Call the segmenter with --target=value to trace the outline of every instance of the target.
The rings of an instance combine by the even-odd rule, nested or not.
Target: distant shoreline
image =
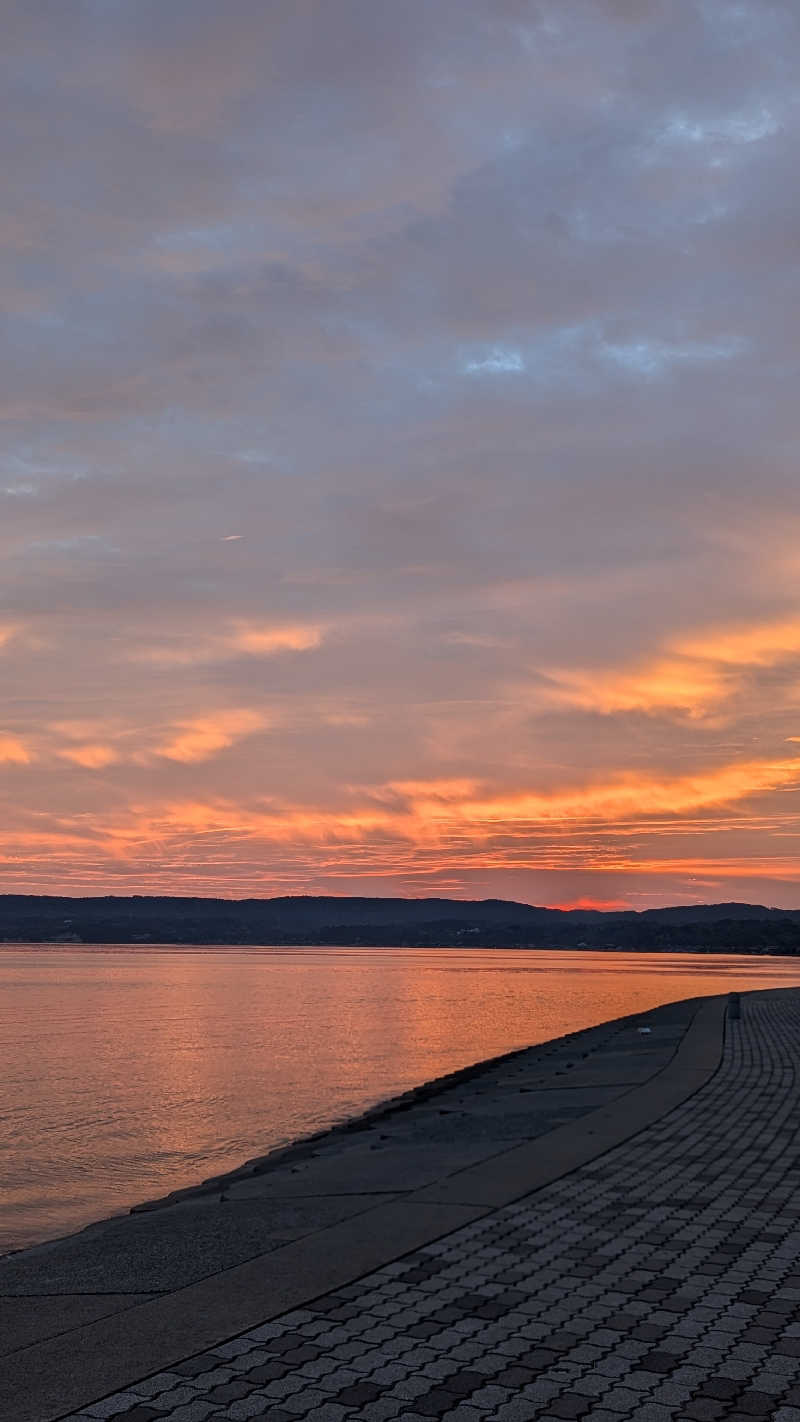
[[[243,941],[239,942],[152,940],[148,939],[88,941],[76,938],[8,939],[0,938],[0,948],[28,948],[47,947],[60,949],[81,948],[181,949],[218,951],[251,948],[281,948],[301,950],[340,949],[438,951],[477,951],[590,953],[607,955],[639,953],[644,956],[684,954],[701,957],[727,956],[788,958],[800,956],[800,952],[764,947],[756,949],[738,946],[673,946],[655,947],[566,945],[562,943],[507,943],[470,941],[462,942],[376,942],[370,939],[331,942]]]
[[[493,948],[557,951],[731,953],[800,956],[800,910],[777,909],[744,903],[698,904],[637,911],[604,911],[589,909],[554,909],[504,900],[407,899],[309,896],[235,900],[162,896],[71,897],[0,894],[0,942],[146,945],[159,943],[198,946]]]

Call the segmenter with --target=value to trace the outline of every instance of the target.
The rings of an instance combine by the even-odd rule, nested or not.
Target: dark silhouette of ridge
[[[784,910],[743,903],[699,904],[634,911],[562,910],[497,899],[478,900],[297,896],[238,900],[194,897],[144,896],[71,897],[0,894],[0,941],[220,944],[366,944],[378,946],[491,946],[657,951],[800,953],[800,910]]]

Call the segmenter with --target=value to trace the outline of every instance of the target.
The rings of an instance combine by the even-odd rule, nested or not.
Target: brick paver
[[[71,1416],[71,1422],[118,1418],[133,1422],[204,1422],[208,1419],[331,1422],[427,1422],[517,1422],[589,1419],[593,1422],[709,1422],[769,1418],[777,1422],[800,1422],[800,993],[743,998],[741,1021],[729,1022],[722,1066],[705,1089],[632,1140],[542,1190],[362,1279]]]

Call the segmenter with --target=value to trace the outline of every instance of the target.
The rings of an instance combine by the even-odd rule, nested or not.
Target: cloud
[[[745,348],[743,339],[735,336],[724,340],[709,342],[672,342],[656,339],[642,339],[620,344],[605,342],[602,351],[610,359],[628,371],[646,376],[656,376],[681,363],[702,363],[708,361],[729,360],[742,353]]]
[[[466,361],[464,368],[467,374],[488,373],[498,374],[507,373],[522,373],[525,369],[525,364],[521,352],[501,347],[494,347],[487,354]]]
[[[61,749],[56,753],[62,758],[86,769],[96,770],[103,769],[119,760],[119,752],[110,746],[96,743],[80,745]]]
[[[33,754],[21,739],[13,735],[0,733],[0,763],[10,764],[27,765],[34,759]]]
[[[200,631],[196,634],[176,634],[158,643],[133,647],[126,654],[130,660],[158,666],[171,667],[190,666],[231,659],[241,655],[268,657],[287,653],[313,651],[321,646],[325,631],[318,625],[277,625],[242,622],[228,629],[217,632]]]
[[[186,763],[202,762],[234,744],[238,740],[265,728],[268,720],[263,714],[253,710],[241,709],[220,712],[194,717],[180,723],[174,735],[156,749],[158,754],[171,760]]]
[[[785,294],[794,287],[800,223],[787,194],[794,191],[800,115],[788,56],[797,51],[797,8],[782,0],[671,6],[659,0],[120,0],[76,7],[10,2],[0,152],[4,172],[0,488],[0,643],[8,736],[24,773],[4,804],[3,884],[545,893],[561,902],[682,892],[684,869],[780,863],[797,830],[786,740],[798,732],[796,339]],[[190,768],[193,798],[209,810],[181,820]],[[797,892],[764,872],[764,892]]]
[[[787,760],[743,762],[696,774],[661,778],[627,771],[610,781],[563,790],[543,795],[524,792],[511,796],[466,802],[460,809],[463,815],[476,821],[537,822],[564,822],[597,820],[622,821],[650,815],[677,815],[750,798],[773,789],[800,784],[800,758]]]
[[[716,668],[695,661],[673,658],[655,661],[637,669],[615,671],[606,669],[549,671],[548,678],[557,684],[545,689],[542,694],[546,700],[608,715],[636,710],[649,713],[676,711],[698,718],[724,700],[730,692],[730,680]]]
[[[719,887],[712,881],[751,881],[795,883],[800,882],[800,865],[795,855],[755,856],[747,858],[732,856],[727,858],[679,859],[661,858],[638,862],[632,860],[625,865],[626,872],[637,875],[661,874],[686,880],[700,873],[712,875],[711,887]]]
[[[796,787],[800,782],[800,758],[778,761],[733,763],[705,773],[663,779],[623,772],[608,780],[549,793],[524,790],[514,794],[476,796],[471,782],[427,782],[376,787],[375,793],[353,793],[349,804],[335,809],[288,803],[238,805],[232,802],[176,802],[159,813],[193,833],[221,831],[267,841],[331,844],[349,842],[367,845],[372,839],[380,853],[381,837],[424,843],[459,833],[465,846],[481,847],[499,831],[516,832],[521,826],[535,833],[537,826],[588,824],[603,821],[611,825],[645,823],[654,817],[665,820],[748,800],[780,787]]]
[[[570,902],[558,889],[582,881],[587,898],[620,904],[641,893],[637,883],[683,884],[686,892],[701,877],[763,885],[796,884],[797,874],[781,843],[779,818],[772,852],[765,853],[771,810],[747,808],[755,802],[766,807],[775,788],[789,798],[800,780],[800,760],[733,762],[702,773],[661,778],[623,773],[548,793],[529,787],[512,794],[435,781],[350,790],[335,806],[256,796],[156,799],[92,816],[61,814],[44,829],[37,817],[0,833],[0,857],[22,853],[33,863],[41,853],[53,872],[67,872],[75,886],[112,881],[123,890],[219,893],[289,892],[358,882],[366,892],[377,882],[388,892],[455,891],[502,876],[550,882],[550,901]],[[221,736],[197,725],[187,727],[187,764],[211,747],[190,737],[206,730],[217,745]],[[707,853],[705,836],[723,833],[729,847],[727,854]],[[760,849],[747,842],[748,825],[760,822]],[[612,896],[610,875],[626,891]]]
[[[457,804],[465,800],[477,790],[477,782],[469,779],[436,779],[428,781],[403,781],[391,782],[386,788],[391,795],[398,795],[417,804]]]
[[[682,143],[703,144],[754,143],[776,134],[781,126],[770,110],[762,106],[749,112],[723,115],[714,118],[694,119],[684,114],[678,114],[670,118],[664,129],[663,140]]]
[[[668,638],[662,654],[630,667],[547,668],[547,684],[533,691],[544,701],[610,715],[632,711],[651,713],[677,712],[698,719],[716,712],[743,689],[745,674],[800,661],[800,618],[793,616],[747,623],[717,624]]]
[[[304,651],[315,650],[321,645],[323,638],[323,629],[317,626],[291,626],[275,627],[267,625],[262,626],[252,624],[242,626],[232,635],[231,644],[235,648],[257,656],[269,656],[288,651]]]
[[[675,646],[686,656],[734,666],[771,666],[783,661],[800,659],[800,616],[795,615],[774,620],[729,626],[722,625],[681,640]]]

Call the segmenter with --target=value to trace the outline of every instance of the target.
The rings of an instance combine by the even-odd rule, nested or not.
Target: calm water
[[[477,950],[100,947],[0,946],[0,1252],[61,1234],[176,1187],[193,1183],[430,1078],[473,1061],[671,1000],[739,988],[800,984],[800,963],[790,959]]]

